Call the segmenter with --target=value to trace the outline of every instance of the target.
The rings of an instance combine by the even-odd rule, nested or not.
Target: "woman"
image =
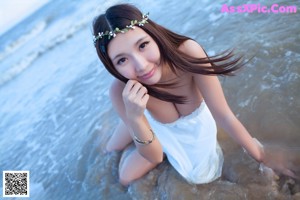
[[[221,127],[256,160],[284,173],[289,175],[293,175],[291,171],[284,166],[271,162],[258,141],[253,139],[228,106],[219,81],[216,75],[231,75],[243,65],[240,57],[235,58],[232,52],[226,52],[217,56],[209,57],[198,43],[189,38],[175,33],[155,23],[133,6],[126,4],[119,4],[111,7],[103,14],[96,18],[93,25],[94,35],[94,43],[99,57],[108,71],[116,78],[110,88],[110,96],[113,106],[122,120],[107,144],[107,151],[123,150],[133,141],[136,147],[131,153],[122,155],[119,170],[120,182],[125,186],[144,175],[160,163],[166,155],[173,167],[190,183],[208,183],[220,177],[223,163],[223,155],[216,138],[216,124]]]

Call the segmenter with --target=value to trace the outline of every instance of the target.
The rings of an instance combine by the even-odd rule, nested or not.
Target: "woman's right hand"
[[[149,97],[147,89],[142,84],[135,80],[129,80],[126,84],[122,94],[123,100],[125,106],[127,118],[133,120],[137,119],[143,116]]]

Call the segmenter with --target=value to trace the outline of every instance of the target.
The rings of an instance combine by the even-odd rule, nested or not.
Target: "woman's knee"
[[[135,178],[127,176],[125,173],[120,172],[119,175],[119,181],[123,186],[127,186],[135,180],[139,178]]]
[[[133,165],[130,171],[124,167],[120,166],[121,168],[119,170],[119,181],[123,186],[127,186],[134,181],[142,177],[143,177],[144,174],[142,174],[138,172],[135,173],[131,171],[131,170],[135,170]]]
[[[158,164],[154,164],[147,160],[139,154],[135,147],[131,147],[133,148],[128,148],[123,154],[120,161],[119,168],[119,180],[121,184],[126,186],[132,182],[142,177],[155,167]]]

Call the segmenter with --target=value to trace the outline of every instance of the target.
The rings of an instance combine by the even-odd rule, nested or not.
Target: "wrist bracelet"
[[[152,130],[153,129],[150,129],[151,135],[152,133],[152,138],[149,140],[141,140],[134,135],[133,136],[134,140],[138,143],[143,145],[147,145],[153,142],[154,138],[155,138],[154,133]]]

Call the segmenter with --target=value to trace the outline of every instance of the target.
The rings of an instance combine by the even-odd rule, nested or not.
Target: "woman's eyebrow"
[[[111,60],[113,61],[119,57],[120,57],[124,54],[122,53],[118,54]]]
[[[144,36],[142,37],[135,42],[135,46],[136,46],[142,41],[149,36]],[[122,53],[118,54],[112,59],[113,61],[124,54],[125,53]]]
[[[143,40],[146,38],[147,38],[147,36],[143,36],[145,37],[141,37],[138,41],[137,39],[137,42],[134,44],[137,45]]]

